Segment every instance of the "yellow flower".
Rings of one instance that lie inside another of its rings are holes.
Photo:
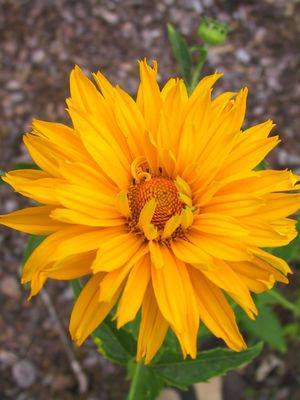
[[[231,348],[238,352],[246,346],[237,326],[233,312],[225,296],[224,291],[253,319],[258,312],[249,292],[260,293],[271,288],[276,281],[288,282],[286,275],[291,272],[285,261],[270,254],[261,248],[286,245],[296,236],[295,221],[286,217],[299,209],[300,194],[285,192],[297,190],[299,177],[289,171],[253,170],[279,141],[277,136],[267,137],[274,124],[268,121],[241,132],[246,106],[247,89],[243,89],[238,93],[226,92],[211,100],[212,87],[221,74],[216,74],[203,78],[189,98],[182,79],[170,79],[161,91],[157,83],[157,64],[152,68],[144,61],[139,63],[141,79],[136,101],[119,87],[113,87],[101,73],[93,74],[98,88],[76,66],[70,76],[71,96],[66,102],[74,127],[34,120],[32,133],[25,135],[24,142],[40,170],[18,170],[7,173],[3,179],[17,191],[43,205],[28,208],[1,217],[1,224],[32,234],[48,235],[32,254],[24,267],[22,283],[31,282],[31,296],[37,294],[47,278],[67,280],[91,275],[73,309],[70,324],[70,333],[79,346],[103,320],[116,304],[116,319],[118,328],[135,319],[141,309],[141,320],[138,339],[137,360],[151,361],[163,342],[168,328],[173,330],[178,339],[184,356],[196,357],[196,339],[200,320]]]

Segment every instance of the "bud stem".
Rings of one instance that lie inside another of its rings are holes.
[[[199,81],[200,75],[209,50],[209,45],[205,43],[204,46],[199,48],[198,62],[194,70],[190,85],[189,86],[188,90],[190,95],[192,94]]]

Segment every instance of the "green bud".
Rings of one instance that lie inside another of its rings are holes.
[[[198,30],[198,34],[201,39],[207,44],[211,46],[223,44],[227,38],[228,32],[229,32],[229,28],[227,24],[218,21],[211,18],[203,17],[201,20]]]

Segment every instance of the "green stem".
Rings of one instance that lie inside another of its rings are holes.
[[[205,45],[199,49],[198,63],[197,64],[194,70],[193,76],[192,77],[191,82],[189,86],[189,94],[190,96],[193,92],[199,81],[200,76],[203,66],[204,63],[208,53],[209,46],[207,44],[203,44]]]
[[[299,311],[295,305],[289,301],[283,296],[278,292],[274,290],[272,290],[268,292],[269,295],[275,299],[276,299],[279,304],[286,309],[287,309],[293,312],[293,313],[296,317],[299,316]]]
[[[135,365],[133,374],[130,387],[129,393],[127,399],[128,400],[137,400],[137,393],[139,392],[139,388],[140,378],[143,370],[143,366],[142,363],[139,363]]]

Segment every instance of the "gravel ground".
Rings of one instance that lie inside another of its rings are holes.
[[[74,64],[78,64],[88,73],[99,69],[114,82],[134,95],[138,82],[138,70],[136,60],[145,57],[158,60],[160,69],[159,78],[162,83],[171,75],[178,73],[167,42],[165,24],[170,21],[185,34],[189,43],[195,43],[198,21],[203,14],[228,22],[232,29],[228,43],[211,50],[204,72],[223,71],[225,75],[216,90],[237,90],[246,84],[250,91],[247,124],[251,125],[272,118],[277,124],[276,132],[282,134],[282,143],[269,160],[274,167],[291,167],[300,172],[300,105],[300,63],[299,48],[300,26],[300,3],[295,0],[184,0],[151,1],[147,0],[87,0],[83,2],[78,0],[0,0],[0,169],[9,170],[18,162],[29,160],[21,140],[22,134],[28,130],[32,118],[69,123],[65,109],[65,98],[69,96],[68,77]],[[68,319],[72,305],[72,295],[68,286],[60,282],[48,282],[45,294],[27,302],[25,293],[19,284],[18,273],[26,238],[23,234],[0,228],[0,399],[33,400],[61,399],[116,400],[124,399],[128,384],[124,371],[104,360],[96,354],[90,341],[80,349],[71,348],[83,371],[78,380],[72,369],[60,332],[67,333]],[[223,383],[223,400],[300,400],[299,373],[300,346],[296,341],[290,343],[287,354],[278,354],[269,349],[251,366],[245,370],[228,374]],[[16,195],[5,185],[0,185],[0,212],[9,212],[27,205],[27,200]],[[262,382],[257,379],[257,369],[271,357],[278,363],[267,372]],[[288,295],[292,297],[299,283],[299,272],[292,277]],[[54,324],[50,311],[54,308],[62,325]],[[85,388],[84,378],[89,382]]]

